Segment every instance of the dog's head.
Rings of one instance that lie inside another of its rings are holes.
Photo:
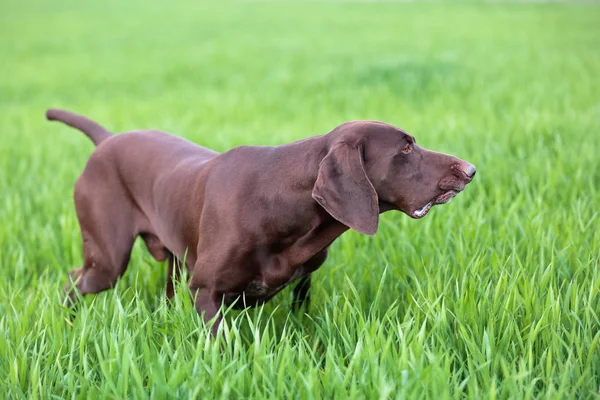
[[[377,231],[379,210],[397,209],[414,218],[423,218],[434,205],[447,203],[473,179],[476,169],[472,164],[449,155],[428,150],[417,145],[414,137],[395,127],[385,123],[368,121],[357,121],[341,125],[328,134],[329,144],[328,152],[320,163],[318,176],[312,192],[313,198],[334,218],[351,228],[362,233],[373,235]]]

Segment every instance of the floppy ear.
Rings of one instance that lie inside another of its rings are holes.
[[[332,216],[337,220],[357,231],[369,235],[374,235],[378,228],[378,217],[379,213],[378,198],[374,188],[366,175],[362,154],[362,147],[342,144],[330,150],[320,164],[318,176],[312,191],[312,197]]]

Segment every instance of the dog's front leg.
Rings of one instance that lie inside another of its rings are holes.
[[[303,305],[308,309],[310,302],[310,297],[311,277],[309,274],[308,276],[301,278],[296,286],[293,291],[292,298],[292,309],[297,312]]]
[[[311,273],[320,267],[326,260],[328,252],[328,248],[325,248],[302,265],[302,272],[307,275],[301,278],[293,291],[292,307],[295,312],[303,306],[309,307],[310,303]]]
[[[222,317],[220,310],[221,300],[222,296],[220,296],[212,290],[205,288],[200,288],[195,291],[196,296],[195,301],[196,308],[199,315],[204,318],[204,322],[207,323],[214,319],[212,327],[212,332],[215,337],[217,336],[218,329],[221,323]]]

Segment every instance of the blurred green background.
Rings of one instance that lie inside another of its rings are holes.
[[[600,163],[600,4],[592,2],[302,2],[14,1],[0,0],[0,377],[1,397],[120,398],[126,397],[273,398],[440,398],[597,397],[600,386],[600,222]],[[59,303],[67,271],[81,264],[80,236],[72,201],[72,187],[94,146],[80,133],[43,119],[47,107],[65,108],[93,118],[115,132],[149,127],[168,131],[221,152],[239,144],[276,145],[326,132],[349,119],[377,119],[405,128],[426,148],[450,153],[474,163],[479,171],[473,183],[449,205],[435,208],[424,220],[415,221],[400,213],[382,215],[381,229],[374,239],[350,231],[334,243],[329,260],[313,277],[313,303],[308,315],[290,313],[289,288],[261,309],[227,314],[227,343],[213,341],[190,304],[184,282],[178,287],[178,303],[169,309],[164,302],[165,266],[157,264],[138,243],[128,270],[115,290],[88,298],[73,321]]]

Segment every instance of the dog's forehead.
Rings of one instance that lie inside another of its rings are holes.
[[[370,130],[373,134],[374,137],[383,137],[385,142],[397,142],[400,138],[404,144],[406,142],[413,144],[415,141],[414,137],[407,132],[405,130],[389,124],[384,123],[380,123],[373,126],[374,129]]]
[[[359,120],[345,123],[339,126],[330,133],[345,141],[352,142],[361,142],[380,147],[396,147],[403,144],[415,142],[414,137],[402,129],[390,124],[378,121],[366,120]]]
[[[400,128],[394,127],[396,131],[396,134],[401,134],[399,135],[409,143],[412,144],[416,142],[415,137],[410,134],[404,130]]]

